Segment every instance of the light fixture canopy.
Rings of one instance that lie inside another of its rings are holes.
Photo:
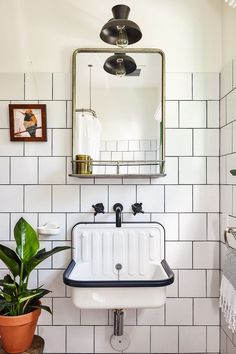
[[[142,37],[142,33],[139,27],[135,22],[128,20],[130,9],[127,5],[117,5],[112,8],[113,18],[108,21],[102,28],[100,34],[100,38],[105,42],[112,45],[116,45],[122,47],[138,42]]]
[[[131,74],[132,72],[136,70],[137,66],[133,58],[129,56],[124,53],[115,53],[115,54],[107,58],[105,62],[103,67],[106,72],[113,75],[119,76],[123,76]]]

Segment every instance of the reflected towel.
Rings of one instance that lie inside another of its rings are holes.
[[[236,267],[236,250],[232,248],[228,247],[225,257],[223,269],[223,273],[221,282],[220,293],[220,306],[224,315],[226,321],[230,330],[233,332],[236,330],[236,271],[235,273]]]
[[[88,155],[94,160],[99,160],[100,158],[99,153],[100,155],[100,151],[101,127],[101,123],[99,118],[95,118],[90,112],[76,112],[76,118],[74,124],[73,130],[74,152],[75,155],[79,154]]]

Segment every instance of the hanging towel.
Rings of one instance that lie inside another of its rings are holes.
[[[226,253],[224,262],[222,279],[221,283],[220,292],[220,306],[224,315],[226,321],[230,330],[233,332],[236,330],[236,250],[228,246]]]
[[[100,149],[101,129],[101,123],[99,118],[95,118],[90,112],[76,112],[76,118],[74,124],[73,131],[74,151],[75,155],[80,154],[84,155],[88,155],[94,160],[99,160]]]

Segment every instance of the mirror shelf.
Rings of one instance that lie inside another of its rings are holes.
[[[69,176],[81,178],[112,178],[121,177],[130,178],[153,177],[165,177],[165,55],[160,49],[114,48],[82,48],[74,51],[72,61],[72,126],[73,130],[72,147],[72,172]],[[115,56],[130,56],[137,65],[134,73],[119,77],[104,70],[106,61]]]

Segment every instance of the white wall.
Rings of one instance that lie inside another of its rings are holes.
[[[223,66],[231,60],[236,56],[236,41],[235,37],[236,33],[236,10],[231,8],[227,4],[223,2],[222,5],[222,62]]]
[[[5,72],[12,71],[51,71],[66,72],[70,70],[71,52],[78,47],[96,47],[107,46],[99,39],[99,32],[104,23],[111,18],[111,7],[120,2],[116,0],[105,0],[99,1],[89,0],[0,0],[0,41],[1,45],[0,70]],[[159,47],[167,53],[167,70],[175,72],[190,72],[219,71],[221,66],[221,0],[126,0],[125,3],[131,7],[130,18],[138,23],[143,33],[143,39],[136,45],[142,47]]]

